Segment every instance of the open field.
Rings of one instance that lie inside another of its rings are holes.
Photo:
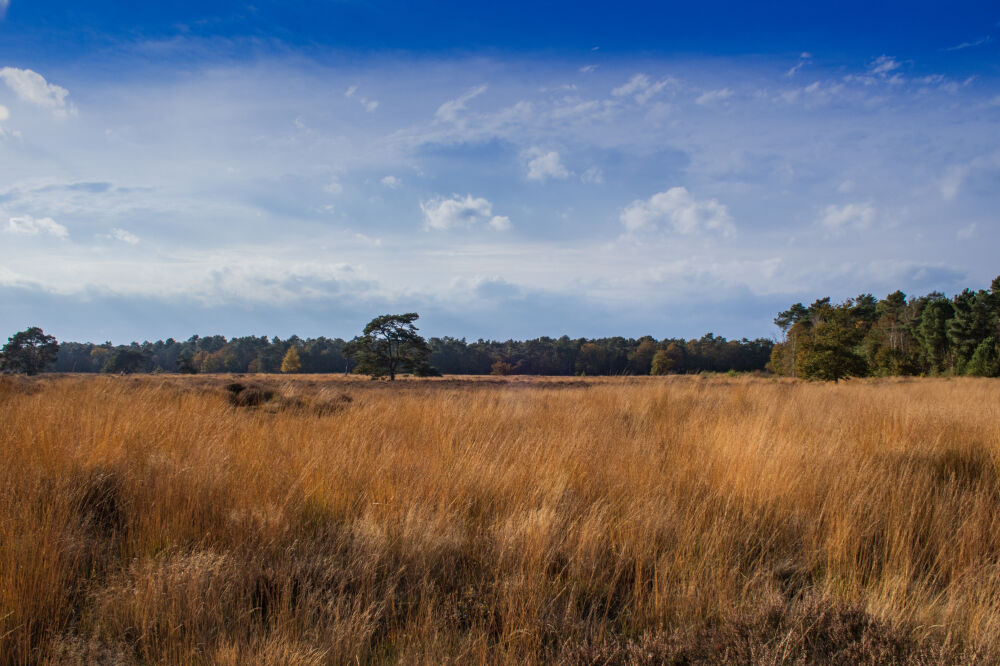
[[[229,664],[468,663],[997,663],[1000,651],[1000,381],[969,379],[854,381],[826,385],[751,377],[405,379],[393,385],[343,377],[56,377],[0,380],[0,663],[213,663]],[[260,385],[255,396],[241,398],[224,387],[231,381]]]

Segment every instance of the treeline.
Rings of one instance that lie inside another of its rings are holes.
[[[798,302],[773,320],[784,333],[784,341],[774,346],[769,367],[774,373],[809,378],[835,380],[849,376],[943,375],[1000,376],[1000,277],[996,277],[988,290],[965,290],[951,298],[937,292],[911,299],[899,290],[880,300],[868,293],[835,305],[826,297],[807,307]]]
[[[714,372],[763,370],[771,357],[773,343],[770,339],[728,340],[710,333],[699,339],[656,339],[648,336],[636,339],[618,337],[597,339],[544,337],[522,341],[468,341],[451,337],[431,338],[427,341],[431,349],[430,365],[445,374],[610,375]],[[255,337],[193,336],[186,341],[168,340],[121,345],[66,342],[60,344],[56,361],[50,369],[58,372],[123,373],[171,372],[186,373],[276,373],[284,371],[307,373],[346,373],[355,370],[355,362],[345,354],[346,340],[321,337],[313,339]],[[289,363],[290,357],[297,357],[297,363]]]

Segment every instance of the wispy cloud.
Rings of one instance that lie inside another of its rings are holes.
[[[875,209],[871,203],[850,203],[843,205],[828,205],[823,209],[819,221],[822,226],[833,231],[840,231],[850,228],[859,230],[869,228],[875,219]]]
[[[722,88],[722,89],[707,91],[695,99],[696,103],[705,106],[715,104],[726,100],[733,96],[733,91],[728,88]]]
[[[580,175],[581,182],[588,184],[600,184],[604,182],[604,172],[598,167],[594,166],[587,169]]]
[[[111,239],[116,240],[131,245],[137,245],[140,241],[139,237],[129,231],[119,228],[113,228],[108,236]]]
[[[972,223],[960,229],[956,233],[956,237],[961,240],[967,240],[972,238],[975,234],[977,227],[976,223]]]
[[[631,96],[634,100],[640,104],[644,104],[669,86],[676,83],[676,80],[670,77],[654,82],[645,74],[639,73],[633,76],[628,82],[612,90],[613,97],[624,97]]]
[[[363,96],[356,96],[358,89],[358,85],[351,85],[345,92],[345,97],[350,98],[356,98],[358,101],[367,112],[374,112],[379,107],[379,101],[375,100],[371,100]]]
[[[807,52],[802,52],[800,56],[798,63],[792,67],[786,72],[785,77],[792,77],[807,64],[812,57],[812,54]]]
[[[944,51],[957,51],[984,45],[992,41],[992,37],[989,35],[977,40],[969,42],[964,42],[957,45],[945,48]]]
[[[899,68],[902,65],[892,57],[885,55],[881,55],[873,61],[869,66],[869,71],[873,74],[883,76],[887,75],[891,72]]]
[[[440,106],[435,113],[435,117],[440,120],[448,122],[455,122],[463,111],[467,108],[467,104],[472,100],[485,92],[489,87],[485,85],[479,85],[469,90],[458,98],[447,101]]]

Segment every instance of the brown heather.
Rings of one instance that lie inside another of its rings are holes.
[[[759,378],[671,378],[408,380],[393,385],[341,378],[57,377],[0,379],[0,663],[382,664],[387,663],[633,663],[1000,663],[1000,380],[935,379],[800,383]],[[253,399],[236,400],[232,382],[252,382]]]

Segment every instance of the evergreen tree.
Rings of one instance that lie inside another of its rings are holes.
[[[398,315],[383,315],[372,320],[367,324],[361,336],[357,337],[345,346],[345,353],[352,357],[357,364],[356,372],[362,372],[376,378],[388,375],[392,381],[398,372],[409,371],[421,376],[440,374],[429,363],[431,350],[426,341],[418,334],[413,322],[420,317],[416,312]]]
[[[995,338],[989,337],[982,341],[977,347],[965,368],[966,374],[974,376],[991,377],[995,377],[1000,376],[1000,351]]]
[[[867,370],[864,358],[858,354],[856,349],[861,341],[863,332],[852,315],[849,302],[842,306],[817,308],[813,316],[813,325],[802,337],[801,344],[795,359],[795,367],[798,375],[804,378],[839,381],[843,377],[865,375]]]
[[[55,337],[48,335],[39,327],[30,327],[24,331],[18,332],[11,336],[0,352],[0,369],[6,372],[21,373],[32,375],[39,373],[56,361],[59,346]]]
[[[929,372],[934,374],[943,372],[950,363],[950,349],[948,333],[948,323],[955,313],[952,303],[942,297],[930,301],[923,309],[920,322],[917,328],[917,335],[922,351],[925,369]]]

